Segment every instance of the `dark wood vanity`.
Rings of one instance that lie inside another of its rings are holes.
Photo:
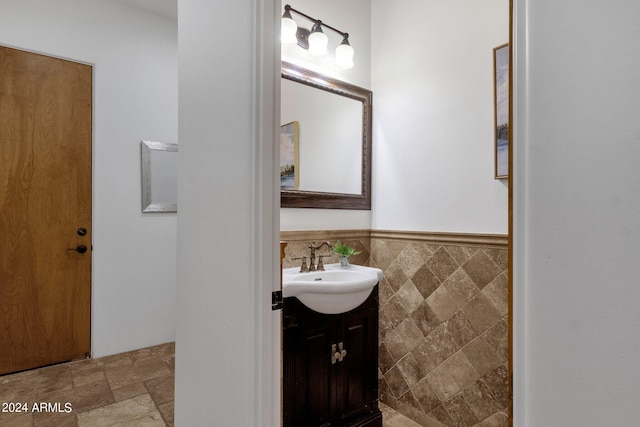
[[[295,297],[284,298],[283,306],[283,411],[284,427],[335,427],[339,426],[356,427],[382,427],[382,416],[378,407],[377,365],[378,361],[378,286],[375,286],[366,301],[358,307],[346,313],[329,315],[316,312],[306,307]]]

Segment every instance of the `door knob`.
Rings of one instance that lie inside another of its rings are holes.
[[[79,245],[75,248],[71,248],[66,250],[69,251],[76,251],[81,254],[84,254],[88,249],[86,245]]]

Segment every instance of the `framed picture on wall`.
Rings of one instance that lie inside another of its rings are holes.
[[[298,190],[299,186],[299,123],[295,121],[281,126],[280,141],[280,181],[281,189]]]
[[[507,179],[509,175],[509,115],[510,107],[509,102],[510,98],[509,93],[509,45],[505,44],[494,48],[493,53],[494,75],[494,118],[495,140],[494,144],[495,150],[495,179]]]

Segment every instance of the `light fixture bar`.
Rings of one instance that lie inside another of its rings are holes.
[[[328,28],[339,34],[343,37],[348,37],[348,33],[343,32],[327,24],[320,20],[314,18],[308,15],[293,8],[289,5],[288,4],[284,6],[285,11],[294,12],[299,15],[304,17],[309,20],[315,23],[319,24],[324,28]]]

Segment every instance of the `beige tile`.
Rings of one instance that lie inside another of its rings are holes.
[[[106,379],[105,375],[103,370],[98,370],[94,371],[90,370],[88,371],[83,371],[73,374],[73,383],[74,387],[77,387],[95,382],[101,381],[105,381]]]
[[[379,408],[383,416],[383,420],[391,417],[397,414],[397,411],[391,407],[383,403],[379,403]]]
[[[388,268],[384,270],[384,276],[387,281],[392,288],[396,291],[406,282],[408,278],[400,265],[396,260],[390,264]]]
[[[128,385],[146,381],[151,379],[170,374],[171,371],[166,363],[162,360],[154,358],[145,358],[135,362],[134,364],[105,369],[105,373],[112,388],[119,388]]]
[[[371,256],[378,267],[383,270],[386,270],[395,258],[395,257],[391,252],[384,241],[380,239],[373,239],[371,242]]]
[[[452,356],[444,362],[442,363],[441,367],[447,371],[459,387],[461,389],[463,389],[477,380],[480,376],[476,370],[462,351],[458,351]]]
[[[396,412],[394,415],[385,419],[383,415],[383,427],[420,427],[422,426],[409,418],[401,414]]]
[[[174,427],[174,401],[170,401],[164,403],[157,406],[167,426],[168,427]]]
[[[378,383],[379,396],[380,402],[388,402],[395,399],[392,391],[385,377],[383,375],[382,378],[379,378]]]
[[[40,420],[37,416],[34,416],[34,427],[78,427],[77,417],[73,414],[56,414],[52,416]]]
[[[392,287],[388,283],[386,278],[383,278],[383,280],[379,282],[378,289],[379,287],[379,306],[382,307],[394,296],[395,292]]]
[[[427,243],[421,242],[413,242],[409,244],[418,252],[420,260],[421,258],[422,262],[424,262],[433,255],[434,250]]]
[[[429,304],[424,300],[414,311],[411,315],[411,317],[415,322],[418,327],[421,331],[424,336],[427,336],[432,333],[437,326],[441,323],[438,317]]]
[[[423,298],[427,298],[437,289],[441,282],[431,270],[427,265],[423,265],[411,278],[412,281],[418,290],[421,294]]]
[[[478,335],[478,333],[475,328],[468,319],[462,310],[459,310],[445,322],[445,328],[457,343],[459,347],[463,347],[465,345]]]
[[[462,267],[474,283],[481,289],[493,280],[502,270],[498,268],[491,258],[482,250],[479,250],[462,265]]]
[[[116,402],[128,399],[137,396],[148,393],[148,391],[144,383],[140,382],[119,388],[113,389],[112,390],[113,395]]]
[[[508,284],[508,277],[506,273],[502,273],[496,277],[493,281],[484,288],[482,292],[487,298],[491,304],[501,316],[505,316],[508,312],[509,307]]]
[[[446,245],[445,248],[454,259],[458,265],[461,265],[468,260],[469,257],[475,253],[477,249],[469,247],[459,246]]]
[[[382,373],[386,372],[394,366],[396,362],[388,351],[385,343],[381,342],[379,346],[379,352],[378,350],[379,359],[378,366]]]
[[[480,290],[462,268],[460,268],[453,273],[443,284],[447,289],[458,306],[461,307],[469,301],[473,296],[477,294]]]
[[[153,401],[158,405],[174,400],[174,374],[170,374],[162,377],[155,378],[145,382],[146,388],[148,389]]]
[[[381,309],[381,314],[385,315],[391,322],[392,327],[396,327],[406,319],[409,314],[396,293]]]
[[[426,259],[423,254],[417,249],[416,245],[412,243],[406,246],[397,257],[396,261],[407,277],[413,276],[418,269],[424,264]]]
[[[427,373],[433,370],[457,351],[458,347],[453,339],[442,326],[435,329],[433,333],[426,337],[424,341],[412,351],[413,355],[421,365],[423,372]]]
[[[423,372],[428,373],[430,372],[442,363],[446,358],[442,355],[438,353],[431,347],[430,343],[426,342],[423,342],[415,348],[412,353],[420,365]]]
[[[424,378],[414,385],[411,390],[416,399],[425,413],[428,413],[440,405],[440,401],[437,394],[429,383],[428,378]]]
[[[426,300],[427,304],[431,307],[432,311],[436,314],[437,318],[442,322],[446,320],[458,310],[458,306],[452,298],[447,290],[444,286],[439,286]]]
[[[500,315],[492,305],[487,297],[483,293],[479,293],[466,304],[462,308],[462,310],[478,332],[483,332],[496,323],[501,317]]]
[[[409,426],[414,427],[416,422],[419,426],[426,427],[448,427],[423,412],[419,405],[416,408],[417,401],[410,396],[410,393],[407,393],[407,396],[403,396],[404,399],[399,400],[395,402],[396,409],[402,418],[392,420],[395,422],[408,423]],[[402,426],[406,426],[408,424],[399,424]]]
[[[133,426],[164,427],[165,425],[161,415],[156,408],[149,395],[145,394],[95,409],[85,413],[78,414],[78,423],[79,427],[126,427]]]
[[[152,358],[164,360],[171,357],[175,354],[175,343],[173,342],[163,344],[132,351],[126,354],[135,362],[139,360]]]
[[[408,318],[403,321],[399,326],[386,335],[385,342],[388,350],[395,360],[400,360],[409,352],[413,350],[423,339],[423,335],[412,319]]]
[[[414,420],[416,419],[416,414],[424,412],[423,410],[411,391],[410,389],[398,398],[397,401],[399,412],[408,417]]]
[[[510,405],[510,400],[509,381],[508,368],[505,363],[487,374],[482,378],[489,387],[499,407],[505,412]]]
[[[509,356],[508,347],[508,324],[506,319],[502,319],[484,333],[483,336],[487,342],[494,350],[498,359],[501,363],[507,361]]]
[[[476,416],[478,420],[483,420],[491,416],[500,410],[500,408],[492,394],[489,388],[484,381],[479,380],[463,390],[462,394],[467,404]]]
[[[2,420],[0,424],[4,427],[32,427],[33,423],[33,414],[27,412],[26,414],[15,416],[15,414],[12,414],[11,418],[7,418]]]
[[[408,243],[404,241],[392,240],[386,240],[385,242],[387,247],[389,250],[394,259],[397,258],[404,249],[408,244]]]
[[[456,342],[446,329],[444,325],[440,325],[428,336],[426,337],[424,341],[433,351],[443,361],[453,355],[459,348]]]
[[[383,312],[379,312],[379,336],[380,342],[384,342],[387,338],[386,338],[388,334],[395,330],[396,325],[394,325],[392,320]]]
[[[397,365],[395,366],[387,372],[384,376],[387,383],[394,397],[398,398],[409,390],[409,387],[400,370]]]
[[[53,366],[9,375],[0,378],[0,396],[4,402],[26,402],[30,403],[43,401],[47,401],[50,395],[61,391],[70,390],[73,386],[71,371],[66,365],[57,365]],[[0,412],[0,419],[8,418],[14,414],[4,413]]]
[[[421,368],[419,364],[415,358],[412,353],[407,353],[397,364],[405,380],[410,387],[418,382],[424,375]]]
[[[505,413],[500,412],[496,413],[482,422],[480,425],[482,427],[509,427],[510,425],[508,417]]]
[[[426,379],[441,402],[444,402],[460,391],[460,387],[456,383],[447,370],[441,365],[426,376]]]
[[[482,376],[490,371],[496,369],[501,364],[495,352],[483,337],[477,337],[462,349],[465,355],[474,367],[478,373]]]
[[[462,426],[473,426],[480,421],[475,415],[465,400],[463,396],[459,394],[450,399],[443,404],[449,414],[455,425]]]
[[[508,269],[508,249],[491,248],[493,249],[483,249],[487,256],[492,259],[497,266],[501,269],[504,270]]]
[[[431,411],[429,415],[441,422],[447,426],[452,426],[456,425],[451,418],[448,412],[444,406],[442,404],[432,411]]]
[[[53,394],[49,395],[47,399],[40,401],[47,402],[60,402],[62,407],[66,402],[70,404],[74,415],[107,405],[114,402],[113,394],[106,381],[103,380]],[[36,422],[43,422],[47,421],[52,422],[60,418],[63,418],[65,414],[49,413],[44,412],[34,414],[34,418]]]
[[[458,266],[454,259],[444,247],[440,247],[427,261],[426,264],[434,274],[441,282],[446,280],[449,276],[457,270]]]
[[[127,352],[114,355],[106,356],[101,358],[93,359],[87,359],[70,363],[69,366],[74,375],[78,375],[82,372],[87,373],[101,371],[107,368],[112,368],[120,366],[129,365],[133,363],[129,357]]]
[[[421,294],[411,280],[408,280],[398,291],[396,295],[399,300],[409,313],[412,313],[424,300]]]

